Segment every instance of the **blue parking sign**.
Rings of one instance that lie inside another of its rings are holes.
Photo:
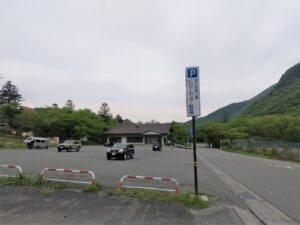
[[[198,78],[198,67],[190,67],[192,68],[187,68],[187,78]]]
[[[185,74],[186,72],[186,103],[187,115],[188,117],[199,116],[201,115],[200,106],[200,90],[199,67],[186,67]]]

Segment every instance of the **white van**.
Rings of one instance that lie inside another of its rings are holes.
[[[30,137],[26,139],[25,138],[24,143],[26,143],[28,149],[34,149],[32,148],[39,149],[43,148],[47,149],[48,147],[48,142],[46,138],[36,137]]]

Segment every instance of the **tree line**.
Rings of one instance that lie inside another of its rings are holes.
[[[255,138],[265,140],[279,140],[289,142],[300,142],[300,115],[296,116],[282,115],[266,115],[268,116],[250,117],[243,117],[227,122],[214,122],[205,124],[197,127],[197,138],[199,141],[203,140],[211,146],[219,148],[222,143],[232,144],[234,140],[251,138]]]
[[[33,131],[36,136],[45,136],[49,137],[53,136],[57,136],[62,139],[66,139],[70,138],[74,139],[78,139],[83,137],[87,137],[89,141],[99,143],[103,142],[102,137],[103,132],[110,128],[119,124],[132,123],[129,119],[125,119],[120,115],[118,114],[114,117],[111,112],[109,105],[105,102],[101,104],[98,112],[96,113],[89,109],[76,109],[72,100],[68,99],[63,107],[59,107],[57,103],[54,103],[50,106],[40,107],[33,110],[29,110],[25,107],[21,106],[21,102],[24,100],[18,89],[11,81],[7,81],[0,91],[0,121],[7,123],[8,128],[15,131],[19,134],[23,132]]]

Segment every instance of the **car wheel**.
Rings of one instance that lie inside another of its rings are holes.
[[[107,160],[111,160],[111,156],[107,155]]]
[[[80,151],[80,147],[79,146],[76,150],[78,153]]]
[[[72,149],[72,147],[70,145],[67,150],[69,153]]]
[[[127,156],[125,152],[123,155],[123,160],[126,160],[127,158]]]
[[[45,149],[48,149],[48,146],[46,146]]]
[[[134,157],[134,153],[131,153],[130,158],[133,159]]]
[[[41,147],[37,146],[36,145],[36,149],[39,149]]]
[[[58,149],[58,152],[61,152],[61,149]]]

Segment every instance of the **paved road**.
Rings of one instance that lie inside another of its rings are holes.
[[[58,190],[47,195],[41,194],[44,191],[34,188],[0,188],[0,225],[30,225],[34,224],[47,225],[59,224],[68,225],[114,225],[118,224],[123,225],[164,225],[168,224],[185,225],[238,225],[243,224],[235,212],[231,207],[213,207],[201,210],[191,209],[178,205],[174,205],[155,201],[139,201],[131,198],[110,196],[103,193],[98,194],[92,193],[83,193],[70,190]]]
[[[175,178],[179,181],[181,190],[188,191],[193,191],[193,164],[192,162],[193,156],[191,151],[169,147],[165,147],[162,152],[153,152],[150,146],[136,146],[136,154],[133,160],[129,159],[125,161],[121,160],[114,160],[108,161],[106,158],[106,148],[99,146],[93,146],[89,147],[83,147],[81,152],[58,152],[54,148],[46,150],[0,150],[0,164],[17,164],[23,167],[24,171],[29,175],[35,175],[41,172],[44,167],[64,168],[77,169],[86,169],[94,171],[97,177],[97,181],[106,187],[117,187],[120,178],[125,174],[136,175],[171,177]],[[248,209],[245,205],[209,168],[202,164],[199,164],[199,191],[212,195],[215,199],[214,205],[208,210],[202,211],[202,217],[207,219],[202,222],[210,221],[205,224],[243,224],[237,214],[235,209],[247,211]],[[66,174],[62,176],[73,176],[70,174]],[[1,168],[0,173],[6,171]],[[194,214],[188,214],[193,217]]]
[[[287,215],[299,223],[300,223],[300,164],[288,163],[275,160],[262,159],[235,154],[213,149],[202,148],[198,148],[198,154],[199,154],[211,163],[218,167],[228,174],[236,180],[244,185],[268,202]]]

